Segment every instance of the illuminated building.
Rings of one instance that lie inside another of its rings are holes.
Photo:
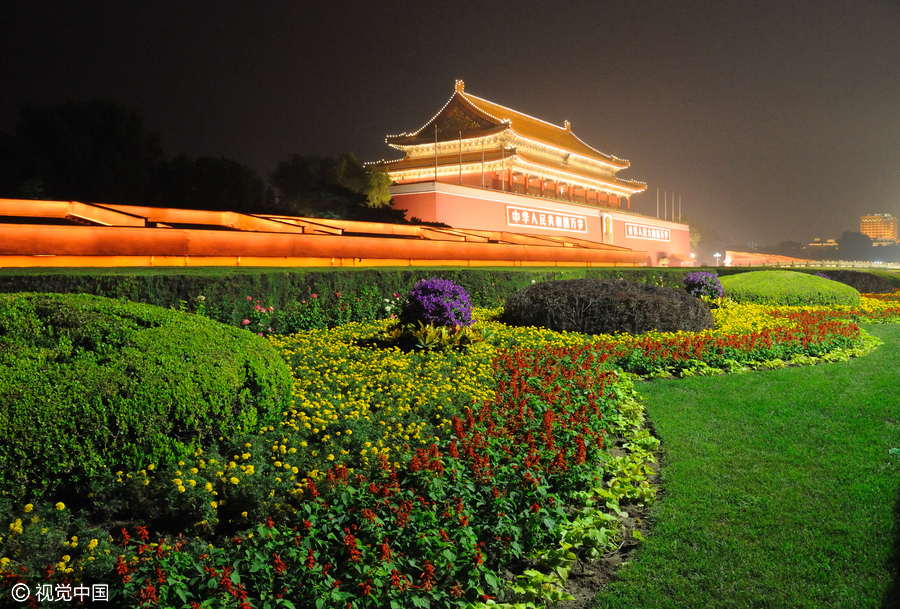
[[[897,236],[898,220],[889,214],[874,214],[860,217],[860,233],[870,237],[877,244],[882,245],[896,242]]]
[[[646,190],[644,183],[618,177],[616,173],[631,166],[628,161],[597,151],[574,134],[568,121],[561,127],[466,93],[463,81],[457,81],[453,96],[436,115],[417,131],[386,137],[386,143],[405,154],[403,158],[374,164],[387,172],[394,182],[391,192],[395,207],[407,210],[407,216],[460,228],[505,231],[538,235],[577,236],[590,241],[648,252],[647,264],[655,264],[665,256],[673,264],[690,263],[689,226],[631,212],[631,197]]]

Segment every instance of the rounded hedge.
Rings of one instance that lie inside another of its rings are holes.
[[[825,272],[815,274],[849,286],[853,288],[862,294],[885,293],[893,293],[895,290],[894,286],[888,279],[869,273],[856,271],[837,269],[830,269]]]
[[[620,280],[578,279],[538,283],[514,293],[507,299],[501,320],[508,325],[544,327],[556,331],[570,331],[591,334],[612,334],[618,332],[641,334],[652,330],[669,332],[684,331],[696,332],[713,327],[713,317],[707,305],[682,290]]]
[[[7,494],[40,494],[98,472],[103,467],[131,470],[185,454],[239,428],[248,429],[273,423],[289,403],[292,383],[289,369],[276,350],[265,340],[249,332],[198,316],[148,305],[86,295],[40,294],[0,294],[0,492]]]
[[[742,303],[758,303],[799,306],[806,305],[859,305],[860,295],[858,291],[842,283],[806,273],[780,271],[758,271],[742,273],[722,277],[721,281],[726,297]]]

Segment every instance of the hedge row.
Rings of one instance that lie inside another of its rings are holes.
[[[348,304],[343,322],[356,320],[349,309],[360,298],[366,308],[372,308],[372,294],[385,298],[397,293],[404,294],[419,280],[435,277],[451,280],[465,288],[475,306],[497,306],[514,292],[534,283],[560,279],[627,279],[631,281],[681,288],[688,269],[610,268],[570,269],[544,268],[455,269],[437,268],[404,269],[304,269],[161,268],[157,269],[0,269],[0,293],[28,292],[83,293],[147,303],[167,308],[182,306],[190,311],[197,311],[197,296],[204,296],[204,315],[230,325],[239,325],[243,319],[252,319],[247,310],[247,296],[286,315],[275,315],[285,327],[273,327],[276,332],[294,331],[293,326],[303,325],[297,318],[308,314],[298,304],[316,294],[321,298],[341,294]],[[362,311],[357,317],[366,318]],[[336,307],[338,314],[343,305]]]

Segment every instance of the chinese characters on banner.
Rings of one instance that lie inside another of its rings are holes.
[[[539,229],[549,229],[583,233],[587,233],[587,227],[586,216],[575,215],[547,209],[507,206],[507,225],[515,227],[525,227]]]
[[[670,229],[629,223],[625,223],[625,233],[627,237],[642,239],[661,241],[670,241]]]

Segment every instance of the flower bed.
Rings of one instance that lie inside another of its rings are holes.
[[[598,557],[623,540],[618,504],[652,502],[654,493],[647,481],[655,440],[640,431],[642,416],[629,381],[615,369],[644,374],[692,373],[702,366],[725,369],[799,357],[808,358],[860,345],[863,335],[852,319],[867,320],[891,309],[865,300],[857,311],[793,310],[741,305],[717,311],[717,330],[695,334],[595,337],[505,326],[491,320],[498,311],[476,310],[477,325],[494,329],[491,340],[460,350],[409,353],[358,346],[358,340],[386,329],[390,321],[346,325],[338,328],[270,339],[289,361],[294,379],[294,405],[277,425],[258,430],[235,430],[234,436],[177,463],[160,463],[138,472],[113,472],[98,481],[92,515],[136,512],[143,520],[123,527],[82,520],[67,506],[4,504],[11,528],[0,542],[4,594],[17,582],[105,581],[116,606],[166,605],[232,607],[269,607],[459,606],[509,594],[500,576],[502,566],[563,542],[587,556]],[[615,438],[630,452],[614,459],[608,449]]]

